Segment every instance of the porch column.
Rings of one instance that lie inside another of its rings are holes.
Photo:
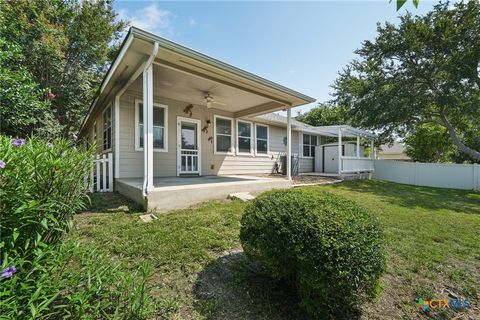
[[[340,127],[338,130],[338,174],[341,175],[342,171],[342,132]]]
[[[371,152],[370,150],[371,156],[370,154],[371,159],[375,159],[375,154],[374,141],[373,138],[370,142],[370,146]]]
[[[356,139],[357,137],[356,146],[356,156],[358,160],[357,159],[357,164],[356,166],[358,170],[357,173],[360,174],[360,143],[360,137],[357,133]]]
[[[357,143],[356,156],[358,158],[360,158],[360,137],[361,136],[357,135],[357,140],[356,145]]]
[[[153,189],[153,65],[151,64],[145,68],[143,74],[143,103],[144,143],[144,191],[148,191]]]
[[[292,179],[291,174],[291,126],[291,108],[287,108],[287,162],[286,160],[287,166],[287,171],[286,169],[287,175],[287,179],[290,180]]]

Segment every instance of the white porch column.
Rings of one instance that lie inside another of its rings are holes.
[[[291,126],[291,109],[287,107],[287,162],[286,160],[287,166],[287,171],[286,169],[287,175],[287,179],[290,180],[292,179],[291,174]]]
[[[357,137],[356,146],[357,146],[356,153],[356,157],[359,158],[360,158],[360,137],[358,134],[357,136],[356,139]]]
[[[375,151],[374,142],[375,141],[371,140],[370,145],[370,149],[371,149],[370,153],[371,153],[370,155],[371,159],[375,159]]]
[[[143,140],[144,148],[144,191],[148,191],[153,189],[153,65],[151,64],[145,68],[143,74],[143,106],[144,142]]]
[[[338,174],[341,175],[342,171],[342,132],[340,127],[338,130]]]

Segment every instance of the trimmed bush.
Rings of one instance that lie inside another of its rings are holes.
[[[249,258],[260,261],[273,278],[287,281],[296,288],[304,308],[314,314],[326,309],[332,311],[339,306],[358,302],[361,296],[371,295],[375,290],[379,278],[385,267],[382,230],[376,216],[354,202],[329,193],[306,189],[291,189],[268,192],[258,197],[247,206],[241,221],[240,239],[245,253]]]

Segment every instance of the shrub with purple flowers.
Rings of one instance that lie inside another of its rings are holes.
[[[86,319],[105,319],[109,318],[144,319],[149,311],[149,299],[145,294],[149,269],[146,267],[130,273],[111,257],[86,244],[80,245],[77,239],[64,240],[64,236],[73,224],[73,215],[84,208],[89,201],[84,183],[84,177],[88,174],[92,152],[76,146],[72,139],[64,139],[53,141],[44,141],[38,138],[16,139],[0,136],[0,319],[61,319],[65,318]]]
[[[40,243],[51,244],[59,240],[70,227],[73,214],[83,208],[87,199],[87,194],[84,185],[84,178],[88,173],[90,162],[90,151],[74,148],[74,144],[69,138],[52,142],[43,141],[37,138],[21,139],[12,139],[1,136],[0,141],[0,199],[0,225],[1,239],[0,250],[10,252],[15,251],[23,256],[27,256],[37,248]]]

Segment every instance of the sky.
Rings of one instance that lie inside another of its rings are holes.
[[[237,2],[229,1],[189,2],[183,1],[171,2],[122,1],[117,0],[114,6],[120,18],[135,26],[146,30],[240,68],[253,73],[317,99],[317,103],[331,100],[332,85],[341,70],[355,57],[354,50],[361,46],[362,41],[375,38],[377,22],[397,22],[399,14],[409,11],[415,14],[423,14],[429,11],[438,1],[421,0],[418,9],[414,8],[411,0],[397,13],[395,3],[387,0],[365,1],[319,1],[311,2],[289,1],[276,2],[270,1],[257,2],[251,1]],[[295,108],[292,115],[310,110],[316,103]]]

